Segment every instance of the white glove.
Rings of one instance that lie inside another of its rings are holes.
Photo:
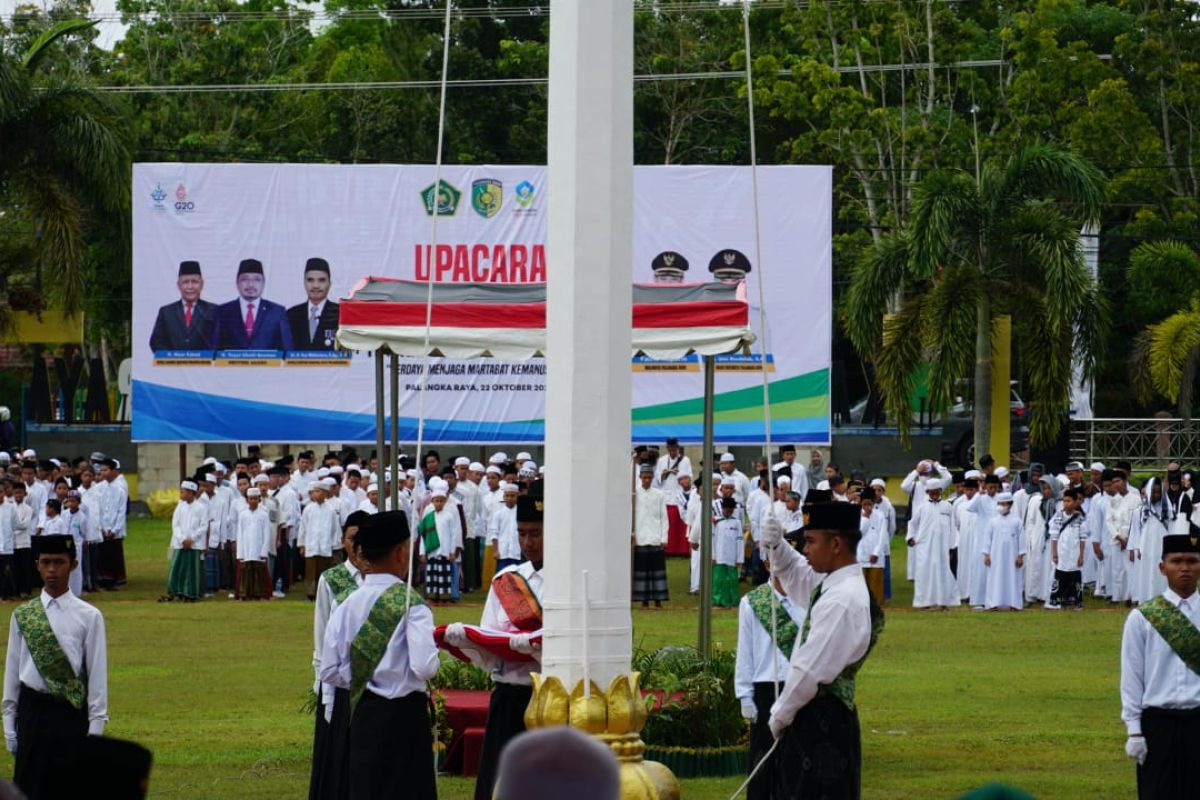
[[[1127,740],[1125,746],[1125,751],[1128,756],[1133,759],[1140,765],[1144,765],[1148,750],[1145,738],[1141,736],[1130,736]]]
[[[468,640],[464,624],[455,622],[448,625],[445,632],[445,642],[454,647],[460,647],[468,643]]]
[[[329,703],[323,703],[323,713],[325,720],[327,723],[331,722],[332,716],[333,707],[333,703],[331,702]]]
[[[13,737],[6,737],[6,747],[8,752],[15,755],[17,751],[17,739],[14,735]]]
[[[757,711],[757,706],[752,702],[744,699],[741,703],[741,709],[743,718],[752,722],[756,721]]]
[[[524,654],[533,654],[534,650],[530,635],[526,633],[512,635],[510,639],[509,646],[513,651]]]
[[[772,735],[775,740],[779,739],[787,728],[788,724],[785,723],[776,716],[773,715],[770,719],[769,725]]]
[[[777,518],[770,514],[760,527],[760,537],[762,545],[767,549],[773,549],[781,543],[783,536],[783,532],[782,527]]]

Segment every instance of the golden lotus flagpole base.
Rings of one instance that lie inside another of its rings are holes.
[[[527,729],[543,728],[569,724],[595,736],[612,749],[620,765],[621,800],[678,800],[680,796],[678,781],[668,768],[657,762],[643,760],[645,745],[639,735],[646,721],[647,708],[638,688],[640,673],[615,676],[606,692],[592,681],[590,697],[586,697],[582,680],[569,693],[559,678],[532,673],[533,693],[524,718]]]

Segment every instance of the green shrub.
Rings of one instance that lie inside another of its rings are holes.
[[[748,740],[749,726],[741,714],[740,703],[734,693],[735,656],[732,652],[716,650],[710,660],[704,660],[695,648],[673,646],[654,651],[638,650],[633,657],[633,670],[641,673],[641,686],[644,690],[659,691],[664,695],[660,705],[654,695],[646,698],[650,712],[641,736],[647,744],[662,747],[716,747],[739,744]]]

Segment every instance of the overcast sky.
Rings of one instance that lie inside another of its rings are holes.
[[[104,47],[111,47],[112,43],[120,39],[123,32],[123,26],[115,22],[101,22],[99,28],[99,44]],[[54,4],[48,0],[44,2],[40,0],[0,0],[0,15],[7,23],[15,7],[19,5],[36,4],[48,8]],[[92,0],[93,12],[110,14],[116,12],[116,0]]]

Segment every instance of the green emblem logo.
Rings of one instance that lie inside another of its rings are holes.
[[[503,194],[502,183],[498,180],[490,178],[473,181],[471,195],[473,208],[478,214],[486,219],[495,216],[501,208]]]
[[[462,194],[455,186],[443,179],[439,181],[436,194],[436,208],[438,216],[455,216]],[[433,216],[435,204],[435,184],[431,184],[420,192],[427,215]]]

